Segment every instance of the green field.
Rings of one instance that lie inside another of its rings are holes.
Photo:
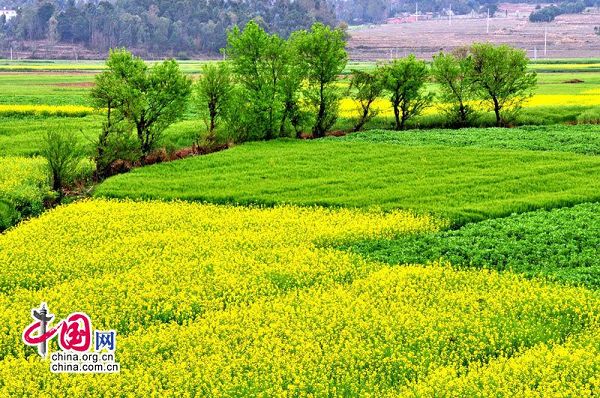
[[[456,224],[544,207],[558,207],[586,201],[600,200],[600,158],[567,153],[450,147],[407,147],[382,143],[351,142],[344,140],[329,139],[322,141],[280,141],[247,144],[221,153],[138,169],[130,173],[109,179],[96,189],[95,195],[119,198],[162,199],[180,199],[221,203],[262,204],[286,203],[334,206],[400,208],[432,213],[449,218]]]
[[[368,132],[351,134],[343,137],[330,139],[355,142],[396,144],[402,146],[440,146],[508,149],[542,151],[555,151],[568,152],[591,155],[600,155],[600,126],[528,126],[512,129],[500,129],[496,128],[451,130],[445,129],[426,130],[402,133],[380,130],[373,130]]]

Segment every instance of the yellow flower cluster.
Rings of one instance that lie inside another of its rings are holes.
[[[99,327],[112,327],[124,333],[153,324],[173,321],[182,322],[209,311],[298,288],[320,284],[347,283],[370,272],[373,268],[358,256],[341,253],[329,247],[332,240],[384,236],[437,229],[442,223],[432,218],[401,211],[390,213],[286,207],[268,209],[175,203],[117,203],[97,200],[60,208],[28,222],[0,237],[0,292],[12,298],[6,305],[14,310],[0,315],[0,323],[38,302],[47,301],[58,313],[67,313],[77,307],[92,314]],[[0,339],[0,355],[19,345],[16,333],[12,340]],[[98,302],[110,303],[107,307],[98,308]]]
[[[93,108],[85,106],[71,105],[0,105],[0,115],[20,115],[43,116],[86,116],[96,112]]]
[[[593,106],[600,105],[600,95],[596,92],[589,91],[581,94],[541,94],[535,95],[524,103],[524,107],[555,106]],[[340,102],[340,116],[348,118],[357,118],[361,111],[356,102],[350,98],[343,98]],[[380,98],[373,103],[373,109],[377,111],[377,115],[383,117],[394,117],[392,105],[388,99]],[[431,115],[441,112],[445,104],[434,104],[423,111],[423,115]],[[489,110],[478,102],[473,101],[469,104],[479,111],[484,111]]]
[[[558,64],[548,63],[536,63],[534,64],[530,64],[528,67],[534,70],[539,69],[546,69],[569,70],[586,69],[595,68],[600,68],[600,63],[562,63]]]
[[[549,353],[570,335],[576,336],[598,326],[600,296],[585,289],[525,280],[515,274],[473,270],[459,271],[444,265],[389,267],[334,248],[337,242],[368,238],[390,238],[401,234],[434,231],[445,225],[442,221],[404,211],[390,212],[284,206],[269,208],[225,206],[204,204],[90,200],[55,209],[0,236],[0,396],[254,396],[393,396],[411,387],[426,389],[418,383],[437,377],[438,369],[452,370],[455,380],[477,363],[484,378],[487,362],[492,367],[503,358],[510,362],[545,344]],[[74,311],[88,312],[96,328],[118,330],[117,359],[121,364],[121,374],[109,377],[50,375],[47,363],[20,342],[22,330],[30,322],[29,311],[44,300],[59,319]],[[570,381],[583,391],[591,383],[584,373],[574,373]],[[554,366],[558,378],[562,368],[559,362]],[[545,370],[546,362],[536,362],[535,366]],[[572,354],[566,347],[565,358]]]
[[[524,104],[528,107],[547,106],[591,106],[600,105],[600,95],[591,93],[584,93],[580,94],[566,94],[544,95],[535,95]]]

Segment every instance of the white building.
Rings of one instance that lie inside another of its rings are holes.
[[[11,19],[17,16],[17,11],[4,8],[0,10],[0,16],[4,15],[7,22]]]

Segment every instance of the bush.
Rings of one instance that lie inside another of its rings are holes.
[[[600,124],[600,108],[593,108],[585,111],[580,114],[577,118],[577,124]]]
[[[62,132],[49,130],[46,136],[46,141],[43,149],[42,154],[46,159],[52,189],[58,193],[60,198],[62,198],[63,190],[73,179],[81,159],[80,152],[75,135],[71,132]]]
[[[19,217],[18,213],[11,204],[4,200],[0,199],[0,231],[4,230],[15,224]]]

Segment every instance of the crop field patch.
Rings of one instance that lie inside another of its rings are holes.
[[[451,219],[455,225],[540,208],[551,208],[600,199],[600,182],[597,178],[600,167],[600,158],[569,153],[491,149],[439,147],[410,147],[373,143],[336,141],[332,140],[309,142],[280,141],[248,144],[221,153],[138,169],[129,174],[112,177],[96,188],[95,195],[120,198],[211,201],[221,203],[252,203],[265,204],[288,203],[304,205],[314,204],[328,206],[399,208],[434,214]]]

